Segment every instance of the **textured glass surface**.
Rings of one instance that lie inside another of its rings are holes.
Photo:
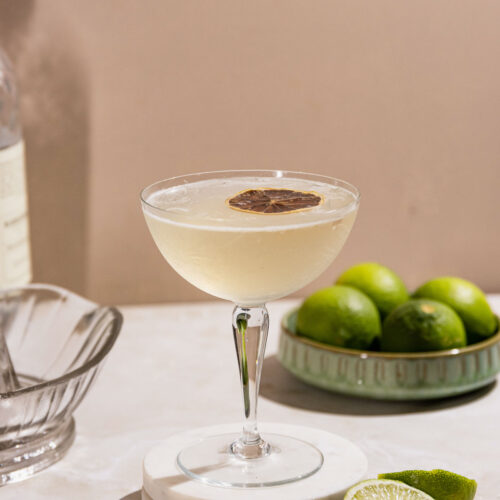
[[[116,340],[122,323],[121,313],[112,307],[102,307],[59,287],[36,284],[0,291],[0,329],[8,348],[19,386],[8,392],[0,392],[0,484],[22,479],[58,460],[71,444],[74,437],[74,425],[72,414],[94,381],[104,359]]]

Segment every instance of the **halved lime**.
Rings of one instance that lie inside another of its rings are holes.
[[[343,500],[371,500],[375,499],[382,500],[434,500],[431,496],[400,481],[381,479],[374,479],[361,482],[350,488]]]
[[[448,471],[439,469],[429,471],[421,470],[410,470],[392,473],[380,474],[378,479],[388,479],[401,481],[411,486],[419,489],[430,495],[436,500],[472,500],[475,496],[477,485],[476,481]]]

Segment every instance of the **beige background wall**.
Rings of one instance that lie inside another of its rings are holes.
[[[246,1],[138,0],[0,0],[0,42],[14,61],[22,89],[22,108],[26,135],[35,279],[64,285],[97,300],[115,303],[204,299],[208,297],[187,284],[164,263],[147,232],[138,203],[139,188],[158,179],[194,171],[233,168],[277,168],[310,171],[344,177],[362,190],[362,204],[355,230],[335,265],[307,290],[329,283],[340,269],[361,260],[378,260],[397,269],[412,287],[432,275],[452,273],[472,279],[489,291],[500,291],[499,251],[500,139],[500,1],[305,0]]]

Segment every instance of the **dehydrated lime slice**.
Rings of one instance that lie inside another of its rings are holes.
[[[323,196],[313,191],[303,191],[288,189],[262,188],[244,190],[231,197],[226,200],[226,204],[231,208],[235,210],[251,213],[262,214],[281,214],[297,212],[312,208],[318,206],[323,203]]]

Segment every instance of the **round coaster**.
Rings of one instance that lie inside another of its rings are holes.
[[[283,485],[259,488],[230,488],[211,486],[190,478],[180,471],[175,462],[180,450],[202,438],[214,435],[236,432],[241,428],[237,425],[222,425],[197,429],[174,435],[152,449],[146,456],[143,463],[143,500],[192,500],[196,499],[209,500],[283,499],[292,500],[341,498],[347,489],[355,483],[362,479],[367,469],[367,459],[360,449],[348,440],[337,435],[321,430],[305,427],[280,424],[267,424],[263,423],[259,427],[264,439],[267,433],[271,433],[294,437],[313,444],[322,452],[325,460],[321,469],[305,479]]]

